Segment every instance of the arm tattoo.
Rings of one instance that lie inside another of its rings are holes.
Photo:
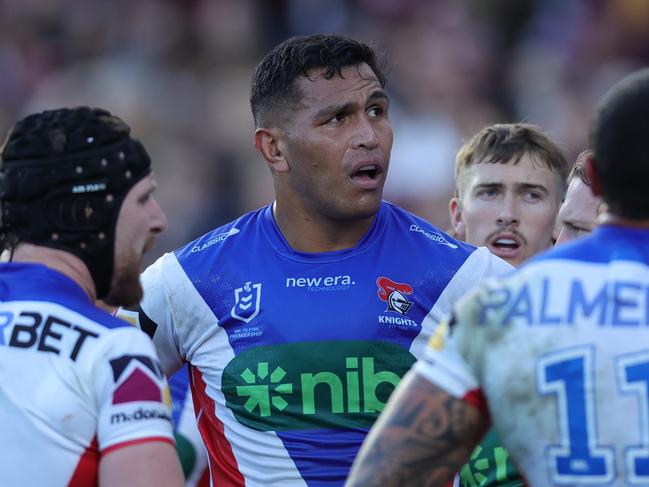
[[[384,487],[395,486],[404,487],[408,485],[425,486],[445,485],[468,458],[471,450],[484,434],[488,426],[489,419],[476,409],[433,385],[425,379],[409,374],[392,398],[368,437],[355,464],[348,486],[377,486]]]

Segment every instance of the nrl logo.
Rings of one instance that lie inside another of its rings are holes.
[[[378,293],[378,297],[387,304],[387,311],[392,311],[404,316],[405,316],[413,304],[407,300],[406,295],[412,294],[413,288],[408,284],[395,282],[388,278],[384,277],[378,277],[376,283],[379,288]]]
[[[261,289],[262,283],[251,284],[250,280],[244,284],[244,286],[235,290],[235,303],[231,311],[231,316],[236,319],[243,321],[247,323],[257,316],[259,312],[260,306]]]

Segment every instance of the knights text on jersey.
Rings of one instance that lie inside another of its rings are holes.
[[[145,290],[139,326],[152,333],[164,371],[171,374],[185,362],[190,363],[192,390],[197,405],[198,423],[209,452],[212,478],[228,479],[224,485],[342,485],[364,437],[399,380],[421,353],[433,329],[458,298],[485,276],[509,272],[511,267],[482,248],[478,249],[450,238],[428,223],[384,201],[372,227],[355,248],[311,255],[290,249],[276,225],[270,206],[250,213],[157,260],[141,277]]]
[[[146,441],[173,441],[167,385],[150,340],[140,331],[96,308],[78,285],[65,276],[42,265],[9,263],[0,265],[0,414],[0,429],[5,447],[0,455],[0,485],[14,486],[66,485],[75,486],[96,485],[100,457],[125,445]]]
[[[455,309],[447,337],[440,335],[432,339],[423,359],[414,367],[419,373],[457,397],[469,399],[481,395],[486,398],[494,424],[507,448],[531,485],[649,485],[649,231],[603,225],[589,237],[538,256],[509,278],[490,281],[460,301]]]

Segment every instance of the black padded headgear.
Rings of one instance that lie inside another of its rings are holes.
[[[150,172],[150,159],[142,144],[130,136],[130,128],[119,118],[102,109],[81,107],[72,109],[58,109],[31,115],[18,122],[10,132],[0,156],[0,249],[8,245],[10,239],[61,249],[76,255],[86,264],[95,283],[98,298],[104,297],[109,291],[113,272],[115,244],[115,231],[121,205],[129,190]]]

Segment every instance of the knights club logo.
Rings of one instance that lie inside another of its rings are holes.
[[[405,297],[413,293],[413,288],[411,285],[404,283],[398,283],[386,277],[379,277],[376,281],[378,288],[378,297],[388,305],[386,311],[392,311],[404,316],[405,316],[413,304]]]
[[[262,284],[258,283],[252,284],[250,281],[245,283],[243,287],[235,289],[235,303],[231,311],[231,316],[236,319],[249,323],[259,313],[260,307],[261,290]]]

